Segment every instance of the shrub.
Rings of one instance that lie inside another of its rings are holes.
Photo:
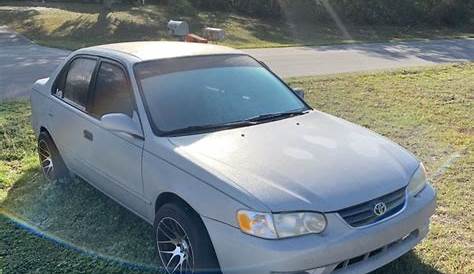
[[[336,9],[343,19],[353,23],[372,24],[402,25],[421,24],[448,25],[455,25],[468,24],[470,20],[474,15],[474,1],[470,0],[376,0],[326,0]],[[324,0],[316,0],[320,2]]]
[[[196,0],[192,3],[199,8],[210,10],[235,11],[257,16],[260,17],[279,17],[281,14],[281,8],[279,0]]]

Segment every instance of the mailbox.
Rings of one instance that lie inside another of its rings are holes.
[[[168,28],[169,34],[173,35],[174,36],[186,36],[188,33],[189,35],[189,26],[187,22],[185,21],[178,21],[170,20],[168,23]]]
[[[203,29],[203,36],[209,40],[212,41],[219,41],[224,39],[225,38],[225,34],[224,30],[217,28],[213,28],[207,27]]]

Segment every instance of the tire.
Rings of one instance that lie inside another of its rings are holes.
[[[218,261],[213,247],[207,231],[198,214],[186,205],[179,203],[166,203],[156,213],[154,225],[155,245],[157,249],[158,259],[160,263],[168,274],[179,273],[221,273]],[[182,268],[178,264],[181,263]]]
[[[44,176],[48,181],[52,182],[61,181],[69,177],[69,172],[55,144],[50,136],[47,132],[42,131],[39,135],[38,140],[38,154],[41,168]]]

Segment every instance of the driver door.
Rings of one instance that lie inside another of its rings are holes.
[[[101,58],[90,97],[88,109],[90,123],[87,129],[89,133],[89,142],[91,149],[89,160],[96,168],[97,176],[101,180],[97,180],[97,187],[140,215],[144,216],[144,206],[142,177],[141,173],[142,157],[144,140],[124,133],[113,132],[102,127],[100,119],[103,115],[113,113],[121,113],[129,116],[141,127],[133,92],[126,70],[119,63]]]

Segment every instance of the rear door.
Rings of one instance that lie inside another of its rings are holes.
[[[90,167],[92,163],[89,161],[90,149],[91,149],[90,142],[87,138],[87,133],[84,129],[88,128],[88,121],[83,118],[86,116],[86,109],[88,104],[91,85],[98,63],[98,58],[87,56],[78,56],[71,60],[63,69],[56,80],[52,90],[54,102],[51,107],[48,114],[50,119],[49,128],[51,134],[67,166],[73,171],[82,177],[88,180],[93,178],[94,173]]]

